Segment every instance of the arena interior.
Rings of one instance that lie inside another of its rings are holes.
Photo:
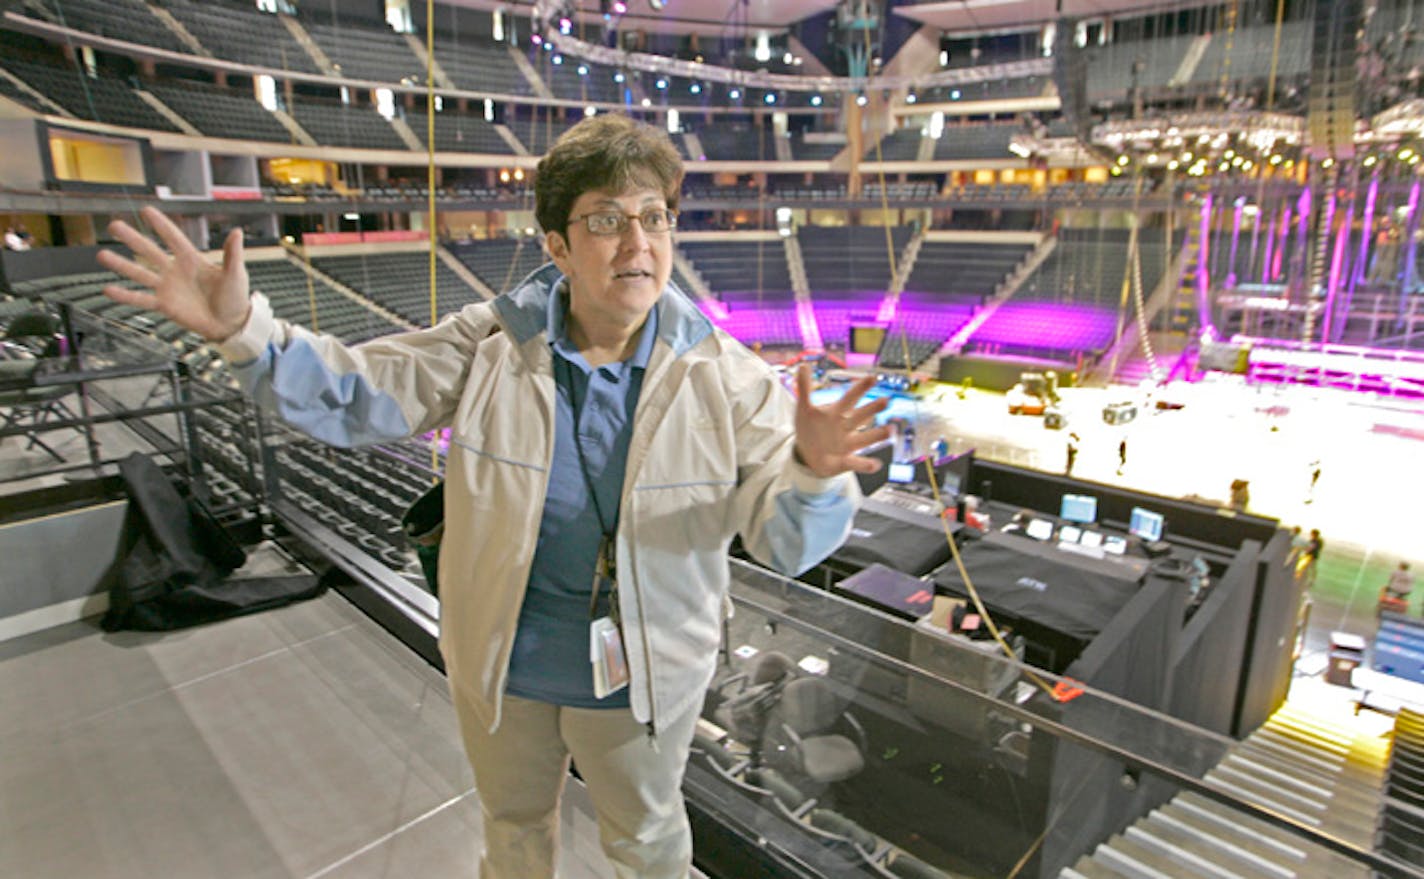
[[[789,375],[809,361],[822,400],[869,372],[896,428],[846,546],[796,581],[777,576],[732,547],[733,608],[684,783],[701,877],[1424,877],[1424,636],[1420,594],[1390,599],[1391,573],[1424,559],[1410,498],[1424,495],[1424,284],[1419,263],[1424,109],[1424,5],[1413,0],[725,0],[3,0],[0,10],[0,551],[0,875],[18,877],[473,877],[483,831],[437,648],[439,604],[403,515],[441,474],[446,436],[342,451],[302,436],[244,398],[224,361],[194,333],[102,295],[109,222],[156,205],[213,258],[231,228],[244,230],[250,277],[280,316],[357,344],[501,295],[546,261],[533,209],[534,168],[551,143],[585,116],[621,112],[665,130],[686,163],[672,281],[713,323]],[[168,631],[144,612],[151,595],[112,596],[158,536],[142,510],[204,510],[181,521],[210,556],[177,576],[209,591]],[[560,876],[609,877],[588,798],[575,774],[565,797]],[[782,685],[815,694],[815,715],[778,701]],[[238,585],[250,614],[215,597],[217,581]],[[141,503],[130,487],[140,470],[163,488]],[[786,679],[769,684],[770,659],[790,660]]]

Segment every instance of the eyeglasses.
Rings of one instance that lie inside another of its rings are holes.
[[[570,218],[570,223],[583,221],[591,234],[598,236],[615,236],[623,234],[628,228],[631,220],[637,219],[646,235],[664,235],[676,228],[677,213],[667,208],[650,208],[638,214],[627,214],[620,211],[597,211]]]

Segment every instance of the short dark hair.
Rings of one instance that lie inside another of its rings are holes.
[[[535,184],[535,212],[537,220],[544,231],[566,235],[573,204],[584,192],[600,190],[621,193],[637,187],[657,188],[665,197],[669,208],[677,209],[684,172],[681,157],[665,133],[651,126],[618,114],[602,114],[584,119],[560,136],[538,166]]]

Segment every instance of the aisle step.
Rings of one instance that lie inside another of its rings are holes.
[[[1271,875],[1234,869],[1222,863],[1221,853],[1213,847],[1183,846],[1164,835],[1152,831],[1139,824],[1128,828],[1122,835],[1145,850],[1153,852],[1182,871],[1183,875],[1201,876],[1205,879],[1277,879]]]
[[[1368,875],[1369,871],[1345,857],[1266,822],[1243,814],[1197,794],[1186,792],[1177,797],[1172,805],[1183,809],[1227,833],[1249,834],[1284,852],[1295,851],[1296,876],[1316,875],[1329,879]]]
[[[1288,867],[1262,853],[1232,842],[1216,834],[1209,833],[1159,809],[1147,817],[1145,829],[1171,843],[1191,850],[1215,852],[1222,863],[1249,876],[1267,877],[1271,879],[1292,879],[1294,872]],[[1257,846],[1258,849],[1269,851],[1267,846]]]
[[[1120,836],[1114,836],[1095,851],[1099,859],[1113,868],[1134,879],[1181,879],[1182,874],[1178,865],[1150,850]]]

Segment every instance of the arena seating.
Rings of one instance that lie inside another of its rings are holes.
[[[904,355],[907,348],[910,356],[908,368],[917,367],[932,355],[972,317],[982,302],[981,298],[970,295],[927,295],[908,291],[902,294],[893,320],[889,326],[877,356],[877,363],[892,368],[907,368]]]
[[[65,67],[8,57],[0,61],[0,65],[39,92],[62,106],[76,117],[115,125],[169,132],[178,130],[169,120],[138,98],[128,86],[119,80],[109,76],[98,78],[89,76],[75,66]]]
[[[754,125],[737,122],[717,122],[697,128],[696,133],[702,145],[708,160],[717,161],[773,161],[776,155],[772,139],[774,135],[769,125]]]
[[[191,55],[192,50],[150,12],[149,6],[141,0],[66,0],[61,4],[28,4],[17,10],[27,15],[45,15],[57,24],[84,32]]]
[[[542,155],[555,140],[582,118],[578,116],[562,119],[554,117],[551,111],[546,109],[529,115],[506,119],[505,123],[508,128],[532,155]]]
[[[766,297],[790,301],[792,289],[790,271],[786,261],[784,246],[778,239],[757,241],[679,242],[679,247],[692,263],[712,291],[720,297],[732,291],[762,291]]]
[[[935,145],[934,156],[936,160],[1004,159],[1012,157],[1008,147],[1013,135],[1024,130],[1020,123],[972,123],[974,124],[946,125]]]
[[[338,102],[302,98],[294,100],[290,111],[300,125],[321,145],[407,151],[408,147],[387,121],[371,106],[344,105]]]
[[[791,139],[792,156],[798,160],[818,160],[823,161],[832,159],[846,147],[844,139],[829,141],[807,141],[804,132],[797,132]]]
[[[456,258],[489,287],[497,293],[512,289],[529,274],[547,261],[541,241],[535,238],[460,241],[449,244],[447,248]]]
[[[910,274],[905,283],[904,290],[924,294],[945,293],[983,298],[992,294],[1008,273],[1021,263],[1032,249],[1029,244],[927,240],[921,246]]]
[[[309,290],[307,272],[287,260],[249,262],[249,274],[252,287],[266,294],[276,315],[302,325],[335,335],[347,342],[357,342],[398,331],[401,327],[331,287],[319,277],[312,278]],[[315,297],[316,321],[312,314],[312,293]]]
[[[875,161],[878,157],[884,161],[912,161],[918,157],[920,145],[924,135],[922,129],[917,125],[899,128],[880,139],[877,152],[877,145],[873,143],[867,147],[862,158],[866,161]]]
[[[1049,256],[1023,283],[1015,294],[1015,301],[1029,300],[1089,304],[1115,309],[1120,299],[1124,274],[1128,261],[1127,244],[1130,232],[1124,229],[1076,230],[1061,231],[1058,245]],[[1149,296],[1159,282],[1170,257],[1160,230],[1142,230],[1139,235],[1143,295]]]
[[[194,0],[166,0],[164,7],[216,57],[255,66],[313,74],[320,73],[310,56],[275,15],[254,11],[252,4],[238,3],[228,0],[198,2]]]
[[[429,297],[429,258],[427,253],[414,251],[318,257],[312,260],[313,266],[420,327],[431,323]],[[444,264],[437,261],[437,284],[439,312],[442,317],[480,299],[463,280]]]
[[[233,139],[266,141],[286,143],[292,141],[292,135],[275,117],[252,98],[251,93],[242,94],[217,87],[186,83],[178,86],[173,80],[161,83],[144,83],[143,88],[151,93],[206,135]]]
[[[1097,305],[1010,301],[999,306],[969,339],[970,350],[986,353],[1059,359],[1101,354],[1112,341],[1116,320],[1116,308]]]
[[[1224,78],[1230,81],[1264,80],[1270,75],[1275,35],[1274,25],[1262,25],[1237,29],[1231,34],[1219,31],[1213,35],[1193,73],[1192,82],[1196,84],[1214,85]],[[1278,78],[1298,76],[1309,72],[1311,55],[1310,23],[1306,21],[1288,21],[1282,26],[1279,50],[1276,56],[1276,74]]]
[[[813,226],[799,226],[797,235],[813,300],[843,298],[836,294],[854,291],[870,291],[882,296],[892,285],[891,247],[896,268],[902,265],[903,250],[912,235],[908,226],[891,227],[888,246],[884,227],[873,226],[821,227]]]
[[[472,113],[463,113],[447,110],[435,113],[435,146],[438,151],[495,154],[513,154],[514,150],[483,116]],[[415,106],[405,110],[407,123],[422,143],[427,143],[427,118],[425,112],[425,104],[422,100],[416,102]]]
[[[1040,97],[1045,93],[1051,80],[1042,76],[1029,76],[998,80],[993,80],[927,89],[916,96],[921,103],[947,103],[971,101],[990,101]]]
[[[626,84],[616,81],[619,71],[590,61],[562,56],[552,52],[542,52],[536,60],[535,69],[556,97],[568,100],[622,103]]]
[[[1118,41],[1105,46],[1094,46],[1086,49],[1087,91],[1090,99],[1096,101],[1120,101],[1126,98],[1130,89],[1160,89],[1166,87],[1176,73],[1197,35],[1190,35],[1137,39],[1130,32]]]
[[[493,91],[507,94],[526,95],[532,92],[530,84],[513,63],[506,47],[497,43],[486,33],[459,34],[457,38],[436,33],[434,57],[437,63],[458,89],[467,90]]]
[[[337,68],[341,77],[391,83],[411,82],[424,83],[427,65],[417,58],[405,40],[389,29],[377,29],[345,24],[329,24],[307,21],[304,28]]]
[[[751,296],[733,298],[725,302],[728,313],[725,319],[707,311],[709,318],[735,338],[748,345],[757,344],[800,348],[804,343],[795,307],[787,298],[770,305]]]

